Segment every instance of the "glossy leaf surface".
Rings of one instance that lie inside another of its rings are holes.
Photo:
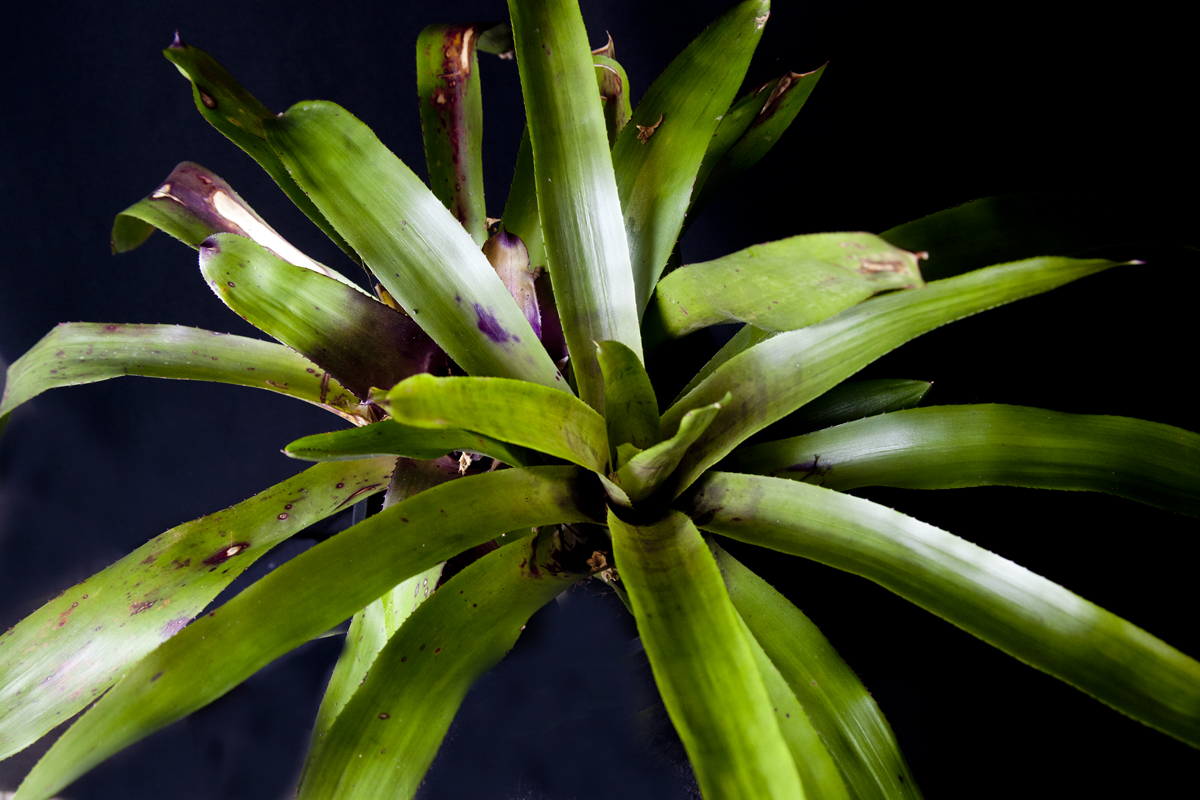
[[[749,447],[732,454],[722,468],[800,480],[841,490],[871,485],[929,489],[992,485],[1105,492],[1200,517],[1200,435],[1172,426],[1124,417],[1071,414],[1017,406],[984,404],[925,408],[880,415],[786,440]]]
[[[922,797],[884,714],[852,668],[843,659],[813,622],[786,598],[714,543],[710,543],[734,607],[796,696],[838,768],[852,795],[859,800],[880,800]]]
[[[805,796],[794,764],[773,713],[768,695],[712,554],[689,519],[675,511],[655,525],[636,526],[623,522],[610,511],[608,522],[621,581],[629,595],[640,634],[662,699],[688,754],[702,793],[708,798],[801,798]]]
[[[239,504],[163,532],[106,569],[69,588],[0,637],[0,759],[21,750],[95,700],[120,677],[122,670],[183,629],[220,592],[272,547],[311,524],[347,507],[350,498],[363,499],[385,488],[394,463],[391,458],[316,466]]]
[[[606,472],[608,448],[604,419],[573,396],[534,384],[514,380],[493,378],[440,378],[420,374],[402,382],[389,392],[384,405],[397,421],[411,426],[438,429],[451,428],[465,429],[571,461],[599,473]]]
[[[482,144],[482,98],[476,47],[480,26],[468,25],[430,25],[421,32],[416,43],[417,80],[421,122],[430,186],[434,194],[462,224],[478,246],[482,246],[487,237],[487,228],[481,152]]]
[[[437,458],[457,450],[474,452],[487,455],[513,466],[526,466],[537,463],[536,458],[522,448],[476,433],[459,429],[437,429],[413,427],[393,420],[385,420],[371,425],[309,436],[293,441],[284,448],[284,453],[294,458],[309,461],[351,460],[386,455],[424,460]]]
[[[575,502],[579,471],[571,466],[499,471],[455,480],[405,500],[301,554],[257,582],[210,615],[200,619],[127,670],[124,677],[61,737],[20,786],[21,800],[44,800],[114,753],[227,693],[261,667],[341,622],[403,580],[506,531],[561,522],[584,522],[589,516]]]
[[[200,269],[215,294],[234,311],[265,332],[322,366],[363,401],[373,387],[387,389],[414,373],[447,370],[444,353],[413,319],[360,291],[348,287],[329,278],[285,262],[250,240],[231,234],[218,234],[205,241],[200,250]]]
[[[591,53],[579,8],[573,0],[510,0],[509,6],[532,151],[542,234],[556,301],[581,398],[597,412],[603,409],[603,380],[595,355],[595,341],[619,341],[640,355],[641,343],[629,250]]]
[[[175,40],[163,53],[192,84],[195,105],[204,118],[231,141],[257,161],[296,206],[352,258],[359,262],[358,255],[290,175],[288,170],[266,141],[264,122],[276,116],[247,91],[218,62],[205,52],[182,42],[177,33]]]
[[[998,305],[1052,289],[1079,278],[1116,266],[1111,261],[1046,258],[995,266],[954,278],[928,283],[925,288],[874,298],[817,325],[776,335],[730,358],[663,414],[663,434],[672,436],[686,410],[719,401],[726,392],[734,392],[730,408],[713,423],[683,460],[678,476],[680,490],[749,436],[809,402],[892,349],[939,326]],[[738,391],[745,386],[762,386],[762,392]]]
[[[678,239],[696,175],[713,134],[741,84],[770,12],[769,0],[744,0],[705,29],[649,87],[612,151],[612,163],[615,170],[632,266],[639,314],[644,309]],[[645,131],[657,125],[647,137]]]
[[[359,401],[318,366],[288,348],[273,343],[180,326],[89,323],[61,323],[8,368],[3,400],[0,404],[0,420],[6,417],[13,409],[49,389],[86,384],[128,375],[221,382],[270,390],[335,409],[354,409]]]
[[[1130,623],[1014,563],[962,539],[883,506],[822,487],[768,477],[711,472],[698,482],[687,511],[705,530],[816,561],[866,577],[1021,660],[1071,684],[1120,711],[1193,746],[1200,746],[1200,663]]]
[[[351,798],[355,800],[409,798],[416,793],[462,701],[474,682],[499,662],[513,646],[531,615],[583,576],[563,569],[539,541],[550,537],[541,535],[485,555],[448,581],[423,603],[380,653],[362,685],[312,755],[312,765],[301,784],[297,798]]]
[[[382,284],[411,317],[468,373],[516,378],[567,389],[524,316],[471,237],[412,171],[395,157],[363,123],[335,104],[324,102],[301,103],[266,124],[268,138],[297,181],[362,256]]]
[[[647,326],[660,323],[666,336],[676,338],[714,324],[741,321],[770,332],[794,330],[826,319],[880,292],[922,286],[917,256],[888,244],[874,235],[862,233],[824,233],[797,236],[751,247],[712,261],[682,266],[659,281],[647,312]]]

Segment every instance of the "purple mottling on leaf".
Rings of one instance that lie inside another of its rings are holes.
[[[485,310],[480,304],[476,303],[474,309],[478,317],[478,328],[488,336],[493,342],[502,343],[509,341],[512,337],[500,324],[496,318],[489,310]]]

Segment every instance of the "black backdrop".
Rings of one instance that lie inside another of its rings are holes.
[[[865,375],[932,379],[931,403],[1011,402],[1069,411],[1130,415],[1200,429],[1186,381],[1196,365],[1192,308],[1200,258],[1178,244],[1195,242],[1194,147],[1181,118],[1194,96],[1196,70],[1184,61],[1183,23],[1147,2],[1110,16],[1065,3],[954,4],[777,4],[748,82],[832,63],[797,123],[766,160],[697,219],[684,243],[685,261],[697,261],[785,235],[822,230],[878,230],[975,197],[1038,189],[1117,206],[1142,228],[1146,244],[1112,254],[1142,256],[1148,264],[1114,271],[934,332],[872,365]],[[122,258],[107,253],[112,215],[152,190],[179,160],[194,160],[218,172],[302,251],[357,274],[256,165],[198,117],[186,83],[159,54],[177,26],[186,41],[210,52],[273,110],[310,97],[334,100],[354,111],[419,175],[424,172],[413,78],[413,42],[425,23],[502,18],[504,3],[451,0],[439,3],[25,3],[8,13],[0,74],[0,357],[10,363],[60,321],[169,322],[257,335],[215,299],[196,273],[194,254],[161,233]],[[302,469],[277,451],[297,436],[337,427],[327,415],[283,398],[224,386],[130,379],[46,394],[17,412],[0,449],[0,625],[7,627],[64,587],[102,568],[163,529],[234,503]],[[859,578],[738,547],[736,551],[810,613],[863,679],[891,720],[927,797],[1171,792],[1200,768],[1197,752],[1124,717]],[[636,634],[610,597],[586,589],[538,614],[511,657],[470,695],[424,788],[424,797],[688,797],[686,775],[670,745],[643,748],[629,719],[643,691],[626,643]],[[927,494],[874,490],[867,495],[978,542],[1124,616],[1192,655],[1200,655],[1194,616],[1196,521],[1110,497],[991,488]],[[340,645],[326,638],[280,660],[217,703],[118,756],[65,792],[70,798],[284,798],[297,771],[316,703]],[[621,2],[584,3],[584,15],[597,47],[610,30],[637,96],[726,2]],[[489,212],[498,215],[511,175],[523,114],[515,65],[483,55]],[[13,788],[41,746],[0,765],[0,790]],[[311,544],[298,539],[263,561],[262,570]]]

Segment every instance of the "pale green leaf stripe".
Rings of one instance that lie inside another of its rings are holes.
[[[428,26],[419,33],[416,45],[417,83],[421,125],[430,185],[433,193],[464,227],[479,247],[488,239],[481,153],[482,139],[482,96],[476,49],[478,36],[486,25],[441,24]]]
[[[537,339],[527,320],[471,237],[413,172],[383,145],[370,129],[347,111],[329,102],[304,102],[265,124],[268,140],[296,179],[317,205],[360,254],[382,284],[413,319],[468,373],[516,378],[568,390],[565,383]]]
[[[837,765],[855,800],[919,800],[921,795],[893,732],[884,715],[853,669],[846,663],[813,622],[776,590],[714,543],[710,542],[734,607],[787,682]]]
[[[729,404],[732,395],[727,394],[721,402],[695,409],[685,414],[676,433],[671,438],[629,458],[616,473],[615,480],[631,502],[637,502],[649,496],[665,481],[678,465],[690,446],[699,438],[716,417],[723,407]]]
[[[370,425],[304,437],[287,445],[282,452],[291,457],[308,461],[352,460],[375,456],[389,455],[423,460],[434,459],[456,450],[473,452],[486,455],[513,466],[527,466],[539,463],[534,456],[522,448],[466,430],[417,428],[391,419]]]
[[[237,505],[165,531],[103,571],[70,588],[0,636],[0,758],[6,758],[30,744],[92,702],[117,679],[124,668],[182,630],[198,612],[270,548],[313,523],[385,488],[395,460],[379,459],[316,466]]]
[[[499,662],[514,645],[529,616],[583,576],[564,570],[553,558],[547,537],[539,536],[525,543],[491,552],[462,571],[420,606],[381,652],[362,685],[312,754],[312,764],[297,793],[298,800],[336,798],[360,800],[388,800],[414,797],[462,701],[475,681]]]
[[[664,703],[687,752],[704,797],[753,800],[805,797],[795,765],[774,716],[768,695],[712,554],[689,519],[674,511],[655,525],[636,526],[623,522],[610,511],[608,519],[616,563],[633,608],[639,632]]]
[[[646,326],[661,326],[666,337],[677,338],[710,325],[741,321],[771,332],[797,329],[826,319],[882,291],[923,286],[917,256],[868,233],[822,233],[796,236],[773,242],[756,245],[712,261],[683,266],[659,281],[647,312]]]
[[[806,715],[805,710],[778,668],[774,665],[739,614],[739,623],[753,654],[758,671],[763,680],[778,725],[791,754],[803,787],[806,800],[850,800],[845,783],[824,744]]]
[[[1071,414],[1017,406],[985,404],[921,408],[881,415],[797,437],[734,451],[721,468],[794,479],[842,490],[865,486],[888,486],[919,489],[934,489],[994,485],[1104,492],[1200,517],[1200,435],[1176,427],[1125,417]]]
[[[713,472],[700,479],[687,511],[703,529],[743,541],[811,559],[866,577],[1023,661],[1073,685],[1118,710],[1191,745],[1200,747],[1200,664],[1145,631],[1032,572],[960,538],[875,503],[821,487],[767,477]]]
[[[638,312],[643,311],[679,236],[696,176],[714,132],[741,84],[770,12],[769,0],[744,0],[705,29],[649,87],[611,153],[630,250]],[[639,136],[639,126],[646,128],[660,123],[647,140]]]
[[[61,323],[8,368],[4,395],[0,405],[0,420],[6,417],[13,409],[49,389],[86,384],[127,375],[220,382],[270,390],[336,410],[354,410],[359,401],[314,363],[282,345],[182,326],[90,323]]]
[[[209,236],[218,233],[234,233],[255,241],[283,260],[330,277],[361,292],[358,286],[334,270],[309,258],[285,240],[252,209],[223,179],[200,165],[182,161],[150,195],[117,215],[111,235],[113,253],[122,253],[136,248],[157,228],[195,249]]]
[[[438,378],[428,375],[417,375],[402,382],[391,390],[382,404],[397,421],[412,426],[437,429],[456,428],[474,431],[483,435],[562,458],[599,473],[605,474],[609,456],[604,418],[575,397],[534,384],[509,379],[452,377]]]
[[[235,80],[218,62],[205,52],[181,42],[177,34],[175,40],[163,53],[192,84],[195,105],[200,114],[222,134],[257,161],[296,206],[356,262],[361,258],[322,214],[292,177],[283,163],[266,141],[264,123],[275,115]]]
[[[45,800],[114,753],[224,695],[266,664],[335,626],[403,580],[504,532],[547,524],[589,521],[576,502],[579,470],[573,466],[502,470],[455,480],[405,500],[309,550],[264,577],[210,615],[200,619],[142,659],[56,742],[21,785],[20,800]]]
[[[649,377],[638,356],[619,342],[602,342],[597,345],[597,356],[605,381],[604,414],[613,463],[616,463],[615,451],[620,445],[629,444],[643,450],[659,443],[662,437],[657,400]]]
[[[199,269],[213,291],[230,308],[252,324],[322,366],[362,400],[366,400],[372,387],[387,389],[410,375],[447,368],[444,353],[411,318],[370,296],[310,270],[303,269],[278,258],[259,245],[241,236],[225,233],[208,238],[200,248]]]
[[[899,345],[944,324],[1011,301],[1050,290],[1071,281],[1118,265],[1112,261],[1059,258],[1038,258],[984,269],[953,278],[929,283],[922,289],[876,297],[825,321],[799,330],[782,333],[745,350],[727,361],[663,414],[663,435],[672,435],[687,410],[719,401],[727,391],[735,393],[730,408],[713,423],[684,458],[676,476],[678,493],[752,434],[799,408]],[[743,391],[746,386],[763,387],[761,391]]]
[[[579,7],[573,0],[510,0],[509,6],[531,142],[542,235],[556,301],[581,399],[598,412],[603,409],[603,379],[595,357],[595,341],[620,341],[640,356],[642,349],[630,256],[592,57]]]

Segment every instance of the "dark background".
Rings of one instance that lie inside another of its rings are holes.
[[[973,198],[1012,191],[1047,190],[1084,204],[1103,202],[1138,231],[1143,244],[1109,253],[1147,260],[931,333],[871,366],[865,375],[933,380],[928,403],[1011,402],[1069,411],[1128,415],[1199,429],[1188,379],[1196,367],[1193,309],[1200,258],[1180,244],[1196,244],[1194,138],[1181,119],[1195,99],[1196,69],[1185,60],[1184,23],[1150,2],[1125,6],[1118,15],[1063,2],[988,4],[780,3],[766,29],[748,84],[832,62],[796,124],[763,163],[700,216],[684,241],[685,261],[698,261],[781,236],[823,230],[879,230]],[[199,118],[187,83],[160,54],[178,26],[184,40],[211,53],[273,110],[310,97],[334,100],[358,114],[418,175],[424,172],[414,81],[414,38],[427,23],[502,18],[503,2],[433,3],[25,3],[7,12],[0,70],[0,359],[11,363],[59,321],[163,322],[257,335],[216,300],[197,274],[195,254],[161,233],[125,257],[108,254],[112,215],[153,190],[179,160],[197,161],[218,173],[299,249],[356,277],[361,274],[287,201],[258,166]],[[0,626],[7,627],[53,595],[175,524],[237,502],[303,468],[277,451],[298,436],[339,426],[323,412],[272,394],[218,385],[131,379],[48,393],[18,410],[0,448]],[[1196,781],[1197,751],[1147,729],[857,577],[743,547],[734,549],[820,624],[888,714],[926,796],[1173,794]],[[536,616],[512,656],[471,693],[428,779],[423,798],[688,797],[686,771],[668,742],[644,747],[628,717],[643,705],[645,672],[627,646],[636,633],[611,596],[583,588]],[[934,493],[873,490],[864,494],[970,539],[1076,591],[1193,655],[1200,655],[1195,617],[1197,521],[1107,496],[990,488]],[[341,645],[327,638],[291,653],[215,704],[117,756],[66,791],[69,798],[282,798],[290,796],[319,696]],[[584,2],[584,15],[596,47],[610,30],[636,97],[727,2]],[[515,65],[482,54],[489,212],[498,216],[511,176],[523,115]],[[40,747],[0,764],[0,790],[14,788]],[[263,570],[311,544],[299,538],[260,562]]]

